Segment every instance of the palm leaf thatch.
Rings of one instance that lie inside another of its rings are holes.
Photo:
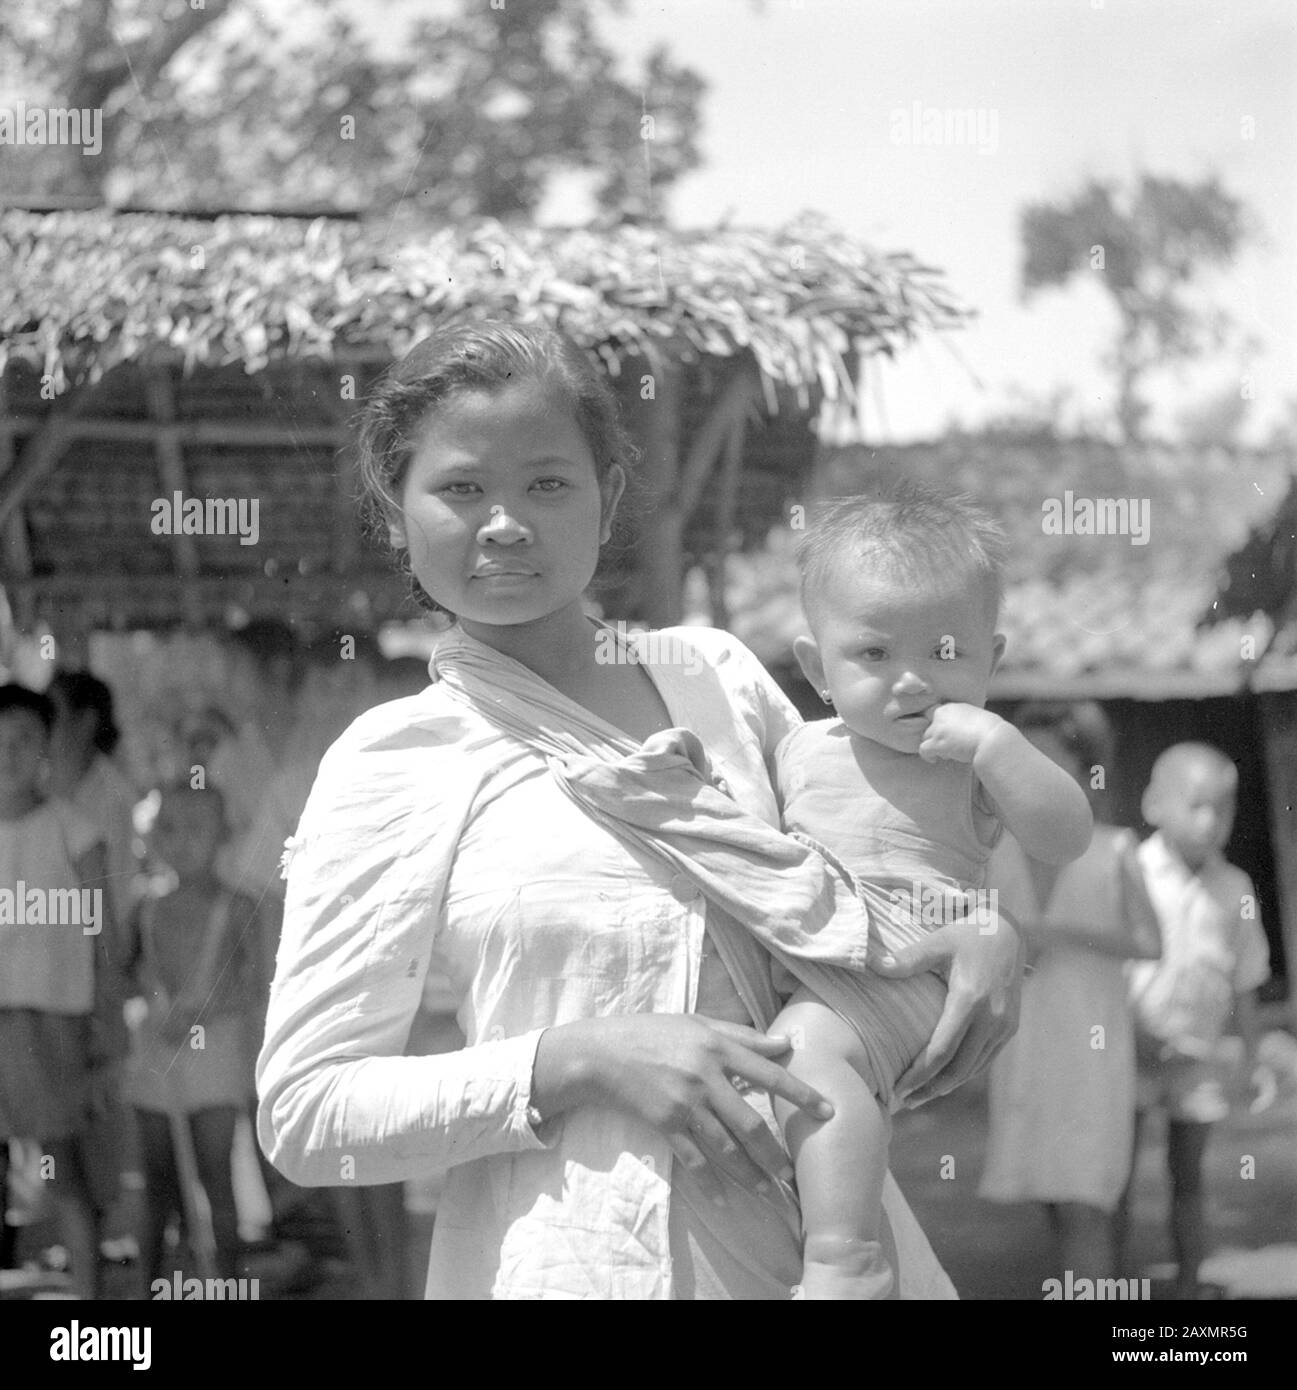
[[[726,553],[766,531],[809,470],[814,442],[809,420],[823,400],[853,403],[859,361],[968,318],[938,273],[905,254],[879,254],[810,216],[773,231],[728,228],[687,232],[630,225],[587,229],[519,227],[486,221],[414,235],[341,219],[233,215],[209,218],[93,211],[37,212],[0,211],[0,446],[0,555],[4,584],[25,615],[56,611],[64,622],[131,624],[216,621],[229,603],[322,613],[360,596],[368,613],[391,612],[386,564],[367,567],[346,485],[347,416],[380,369],[443,324],[465,317],[551,322],[602,362],[614,378],[641,448],[645,520],[606,589],[611,611],[660,623],[679,620],[685,572],[703,565],[722,621]],[[255,546],[224,536],[154,536],[142,522],[154,500],[177,493],[262,499],[262,532]],[[651,400],[643,391],[646,372],[658,388]]]
[[[938,274],[908,255],[875,253],[813,217],[774,231],[731,229],[683,233],[624,224],[607,230],[514,227],[488,221],[436,231],[418,240],[390,245],[381,228],[348,222],[233,215],[210,220],[97,211],[39,214],[10,210],[0,213],[0,256],[9,267],[0,287],[0,370],[11,354],[28,359],[62,388],[70,375],[93,377],[160,348],[191,365],[241,363],[252,373],[279,359],[374,351],[393,357],[441,323],[465,315],[551,320],[615,369],[626,354],[728,357],[748,349],[768,381],[832,399],[851,394],[851,355],[893,351],[921,331],[956,326],[967,317]]]

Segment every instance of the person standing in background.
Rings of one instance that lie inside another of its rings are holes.
[[[1106,773],[1112,766],[1112,735],[1099,706],[1086,702],[1068,705],[1032,704],[1019,711],[1014,722],[1029,741],[1070,773],[1090,792],[1096,823],[1091,846],[1081,858],[1060,868],[1029,858],[1014,838],[1006,835],[991,857],[986,880],[1014,916],[1035,960],[1024,986],[1019,1031],[991,1066],[988,1144],[980,1196],[999,1203],[1043,1203],[1054,1237],[1059,1268],[1079,1278],[1111,1278],[1117,1271],[1114,1214],[1125,1183],[1134,1128],[1135,1072],[1133,1029],[1126,997],[1125,960],[1154,960],[1161,949],[1157,920],[1144,888],[1134,832],[1104,823]]]
[[[1134,1009],[1138,1050],[1138,1113],[1129,1168],[1132,1180],[1147,1113],[1160,1108],[1167,1117],[1166,1159],[1171,1188],[1170,1230],[1177,1264],[1175,1298],[1192,1300],[1211,1292],[1198,1283],[1207,1241],[1202,1169],[1212,1126],[1229,1116],[1228,1071],[1219,1046],[1232,1024],[1242,1039],[1244,1063],[1253,1087],[1264,1083],[1254,1071],[1257,1049],[1255,992],[1270,976],[1267,944],[1259,918],[1255,888],[1249,876],[1223,856],[1233,828],[1238,787],[1237,767],[1221,750],[1207,743],[1185,742],[1164,750],[1155,762],[1141,811],[1155,833],[1139,847],[1139,863],[1161,927],[1164,948],[1160,959],[1131,966],[1129,995]],[[1124,1245],[1130,1194],[1129,1182],[1119,1207],[1119,1235]]]
[[[107,685],[87,671],[56,672],[47,690],[56,712],[50,756],[52,794],[70,802],[101,831],[106,849],[108,870],[107,889],[112,898],[115,918],[120,925],[128,920],[133,903],[134,881],[139,865],[134,846],[133,808],[139,799],[137,791],[112,757],[121,737],[115,721],[112,694]]]
[[[120,741],[111,688],[87,670],[56,672],[46,692],[56,710],[50,745],[50,789],[53,796],[68,802],[94,826],[101,836],[107,867],[106,891],[117,933],[102,942],[100,961],[108,963],[119,981],[131,949],[126,929],[134,910],[140,861],[136,853],[133,812],[140,795],[112,757]],[[110,1213],[119,1199],[129,1150],[129,1118],[122,1104],[120,1067],[113,1066],[104,1076],[98,1102],[83,1136],[91,1194],[107,1230]],[[113,1033],[108,1043],[114,1057],[124,1057],[129,1040],[122,1009],[122,1000],[105,1015],[103,1026]]]

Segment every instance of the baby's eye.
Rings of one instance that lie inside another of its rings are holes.
[[[875,661],[886,659],[887,653],[885,648],[874,646],[862,650],[860,654],[864,660]]]

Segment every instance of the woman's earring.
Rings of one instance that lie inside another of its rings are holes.
[[[827,705],[831,706],[833,703],[833,699],[831,693],[828,689],[825,689],[820,692],[821,700]]]

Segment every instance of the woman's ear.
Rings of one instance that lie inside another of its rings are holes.
[[[805,676],[817,693],[823,692],[827,685],[822,657],[814,636],[802,635],[794,639],[793,648],[797,660]]]
[[[387,527],[389,542],[393,550],[404,550],[408,548],[408,542],[403,512],[394,506],[384,506],[384,517]]]
[[[602,507],[600,534],[600,545],[607,543],[611,536],[613,519],[626,487],[626,477],[623,469],[618,465],[613,464],[601,485]]]

